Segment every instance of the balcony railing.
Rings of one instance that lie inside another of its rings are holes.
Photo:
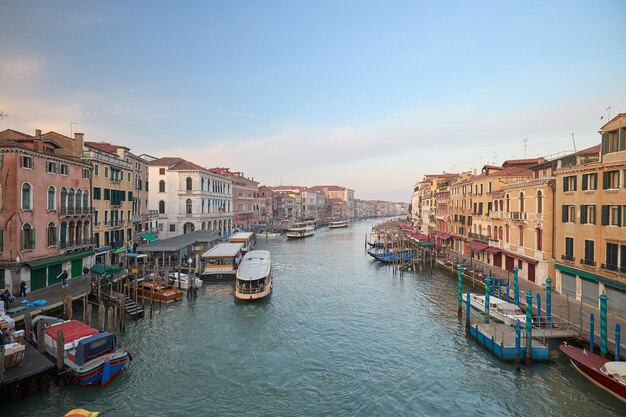
[[[525,212],[511,212],[507,214],[511,215],[510,216],[510,219],[519,221],[526,220],[527,220],[527,213]]]
[[[89,207],[81,207],[77,208],[73,207],[61,207],[58,209],[59,215],[65,216],[70,215],[89,215],[93,214],[93,208]]]
[[[562,255],[561,258],[563,260],[573,262],[574,260],[574,256],[572,255]]]
[[[58,246],[62,249],[71,249],[81,247],[92,246],[96,243],[94,238],[89,238],[87,239],[76,240],[70,241],[60,242]]]
[[[595,266],[596,264],[596,262],[594,260],[590,259],[582,259],[580,260],[581,264],[589,266]]]
[[[488,243],[490,239],[490,236],[476,233],[471,233],[470,231],[469,236],[469,238],[481,241]]]

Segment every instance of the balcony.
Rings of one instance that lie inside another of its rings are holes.
[[[471,239],[478,240],[483,242],[488,243],[490,239],[490,236],[476,233],[469,232],[469,238]]]
[[[122,201],[117,199],[115,200],[111,199],[110,202],[111,207],[120,207],[122,205]]]
[[[87,207],[80,208],[70,207],[60,207],[58,210],[59,215],[62,216],[73,216],[92,215],[93,213],[93,208]]]
[[[626,269],[626,267],[624,267],[618,268],[618,265],[612,264],[602,264],[601,267],[603,269],[616,272],[621,269],[621,272],[624,272]]]
[[[90,159],[105,163],[111,166],[118,167],[125,170],[132,170],[133,168],[131,163],[121,159],[103,154],[99,152],[91,150],[83,151],[83,159]]]
[[[525,212],[510,212],[509,214],[508,212],[510,220],[519,221],[523,221],[527,220],[527,213]]]
[[[132,222],[135,223],[142,222],[142,215],[138,214],[134,214],[133,216],[132,214]]]
[[[596,266],[596,262],[594,260],[590,259],[581,259],[580,262],[581,264],[594,267]]]
[[[504,213],[499,211],[493,211],[489,212],[489,218],[492,219],[503,219],[504,217]]]
[[[64,249],[66,250],[78,248],[82,247],[86,247],[95,245],[95,239],[93,238],[87,238],[89,239],[75,240],[71,241],[61,242],[59,244],[60,249]]]
[[[561,259],[565,261],[574,262],[575,259],[573,255],[563,255],[562,254]]]

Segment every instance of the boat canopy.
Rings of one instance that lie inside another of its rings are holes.
[[[114,350],[115,346],[115,338],[110,332],[102,332],[87,338],[80,340],[76,349],[75,356],[75,362],[78,366],[82,366],[87,361],[108,351]]]
[[[232,243],[245,242],[253,237],[254,233],[252,232],[237,232],[228,239]]]
[[[247,253],[244,257],[237,272],[237,279],[245,281],[257,280],[263,278],[269,274],[271,263],[270,251],[264,250],[255,250]]]
[[[241,251],[244,246],[244,243],[222,243],[215,246],[203,254],[202,257],[233,257],[237,255]]]
[[[98,334],[99,331],[90,327],[82,322],[75,320],[70,321],[67,321],[60,324],[50,326],[45,329],[45,333],[54,340],[57,341],[57,334],[60,330],[63,332],[65,345],[77,339]]]
[[[604,365],[608,373],[614,378],[622,383],[626,383],[626,362],[618,361],[611,361],[613,362],[608,362]]]

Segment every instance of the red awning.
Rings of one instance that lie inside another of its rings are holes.
[[[418,240],[425,240],[423,241],[429,240],[429,237],[426,235],[419,233],[409,233],[410,237],[411,237]]]
[[[444,240],[447,240],[451,238],[452,236],[449,234],[444,232],[442,233],[438,236],[438,237]]]
[[[495,254],[501,252],[501,250],[497,248],[489,247],[486,250],[485,248],[485,253]]]
[[[68,343],[80,338],[94,335],[100,332],[77,320],[73,320],[45,328],[45,333],[54,340],[56,340],[58,331],[62,331],[64,336],[64,342]]]
[[[482,251],[489,247],[488,246],[488,245],[475,241],[473,242],[471,242],[470,247],[472,250],[477,251]]]
[[[457,235],[452,235],[451,237],[456,240],[461,240],[461,237]]]
[[[508,251],[503,251],[504,254],[515,259],[517,259],[532,265],[536,265],[540,262],[539,261],[534,259],[523,256],[516,253],[506,252]]]

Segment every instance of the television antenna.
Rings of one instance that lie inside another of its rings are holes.
[[[527,150],[527,146],[528,138],[523,138],[525,139],[521,139],[523,140],[524,152],[524,159],[526,159]]]
[[[0,111],[0,119],[4,119],[4,118],[8,117],[8,114],[7,114],[2,111]]]

